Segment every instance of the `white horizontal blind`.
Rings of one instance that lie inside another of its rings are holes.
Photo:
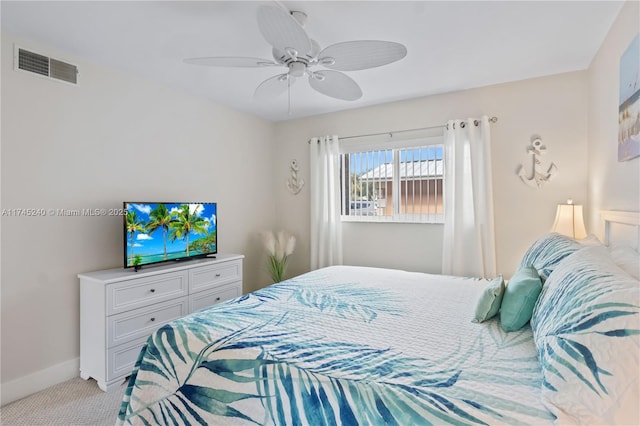
[[[418,222],[443,223],[443,148],[442,144],[423,146],[415,146],[408,148],[394,148],[342,153],[340,157],[341,179],[341,211],[343,220],[360,221]]]

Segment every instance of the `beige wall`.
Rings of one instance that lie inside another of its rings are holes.
[[[2,208],[118,208],[125,201],[218,201],[219,219],[219,251],[245,254],[245,291],[255,290],[270,282],[262,267],[261,248],[256,242],[257,232],[273,227],[275,211],[271,173],[274,160],[274,124],[153,83],[116,72],[25,41],[19,41],[20,46],[79,64],[79,85],[73,86],[12,69],[13,36],[2,34],[2,149],[1,188]],[[121,217],[2,217],[2,371],[3,397],[22,385],[20,379],[34,373],[33,381],[45,381],[59,373],[46,368],[61,365],[68,369],[76,365],[79,354],[79,285],[76,273],[122,266],[122,244]],[[41,370],[50,371],[51,375],[37,376]]]
[[[289,161],[297,158],[303,178],[308,181],[309,165],[307,140],[311,137],[328,134],[347,135],[364,134],[437,125],[455,118],[477,117],[484,114],[497,116],[500,120],[491,126],[498,271],[508,276],[513,273],[522,255],[531,242],[549,230],[553,222],[556,205],[571,197],[578,203],[585,203],[587,196],[587,73],[582,71],[498,85],[289,121],[277,124],[277,151],[275,169],[278,226],[290,230],[298,236],[300,244],[292,257],[290,270],[293,275],[309,269],[309,186],[297,195],[290,194],[285,187]],[[344,259],[347,264],[394,267],[416,271],[437,272],[441,270],[442,225],[387,224],[375,223],[344,223]],[[527,172],[531,170],[531,157],[526,153],[533,134],[540,135],[548,150],[543,161],[557,164],[559,175],[539,190],[525,185],[515,174],[519,164],[525,164]]]
[[[598,214],[599,210],[619,210],[640,211],[640,157],[624,162],[617,162],[617,151],[620,59],[630,42],[640,31],[640,1],[627,1],[590,66],[588,75],[589,115],[588,127],[589,145],[589,162],[588,225],[594,232],[598,231],[600,218]]]

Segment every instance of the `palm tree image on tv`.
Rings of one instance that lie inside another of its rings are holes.
[[[163,260],[167,260],[167,236],[170,226],[170,225],[174,218],[174,216],[170,213],[165,204],[160,203],[149,213],[150,221],[146,225],[147,233],[151,234],[157,229],[162,229],[163,249]]]
[[[181,205],[175,217],[176,219],[170,225],[171,231],[169,235],[172,242],[178,239],[184,239],[186,244],[186,255],[189,256],[189,235],[193,232],[197,234],[203,234],[207,232],[206,221],[202,218],[197,216],[190,211],[189,205]]]
[[[216,203],[124,203],[127,211],[126,222],[126,243],[125,266],[130,267],[137,267],[147,264],[193,257],[217,252],[217,212]]]
[[[126,218],[126,231],[128,235],[130,240],[129,244],[130,250],[128,254],[129,264],[133,265],[135,257],[134,252],[134,239],[136,232],[146,232],[145,228],[144,223],[139,220],[137,215],[135,211],[128,211]]]

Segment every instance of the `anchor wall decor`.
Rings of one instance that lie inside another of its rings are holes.
[[[527,177],[524,166],[520,165],[517,171],[517,174],[525,184],[532,187],[541,188],[543,184],[551,180],[558,172],[557,166],[552,162],[548,167],[544,166],[540,157],[545,154],[547,149],[545,145],[543,145],[540,137],[536,135],[532,136],[531,145],[526,151],[532,156],[533,165],[533,169],[530,177]]]
[[[290,172],[291,176],[286,183],[288,189],[291,193],[295,195],[299,193],[303,187],[305,183],[303,179],[298,178],[299,165],[295,159],[290,162]]]

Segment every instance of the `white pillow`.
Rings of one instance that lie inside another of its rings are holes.
[[[587,246],[602,245],[602,242],[595,235],[591,234],[589,234],[584,238],[577,241],[581,244]]]
[[[630,246],[624,245],[613,245],[609,247],[609,251],[614,262],[617,265],[636,279],[640,281],[640,254]]]
[[[590,246],[577,251],[563,259],[555,268],[547,280],[535,307],[531,323],[543,375],[541,393],[543,403],[557,418],[557,424],[640,424],[640,412],[638,406],[640,392],[640,284],[614,263],[605,246]]]

